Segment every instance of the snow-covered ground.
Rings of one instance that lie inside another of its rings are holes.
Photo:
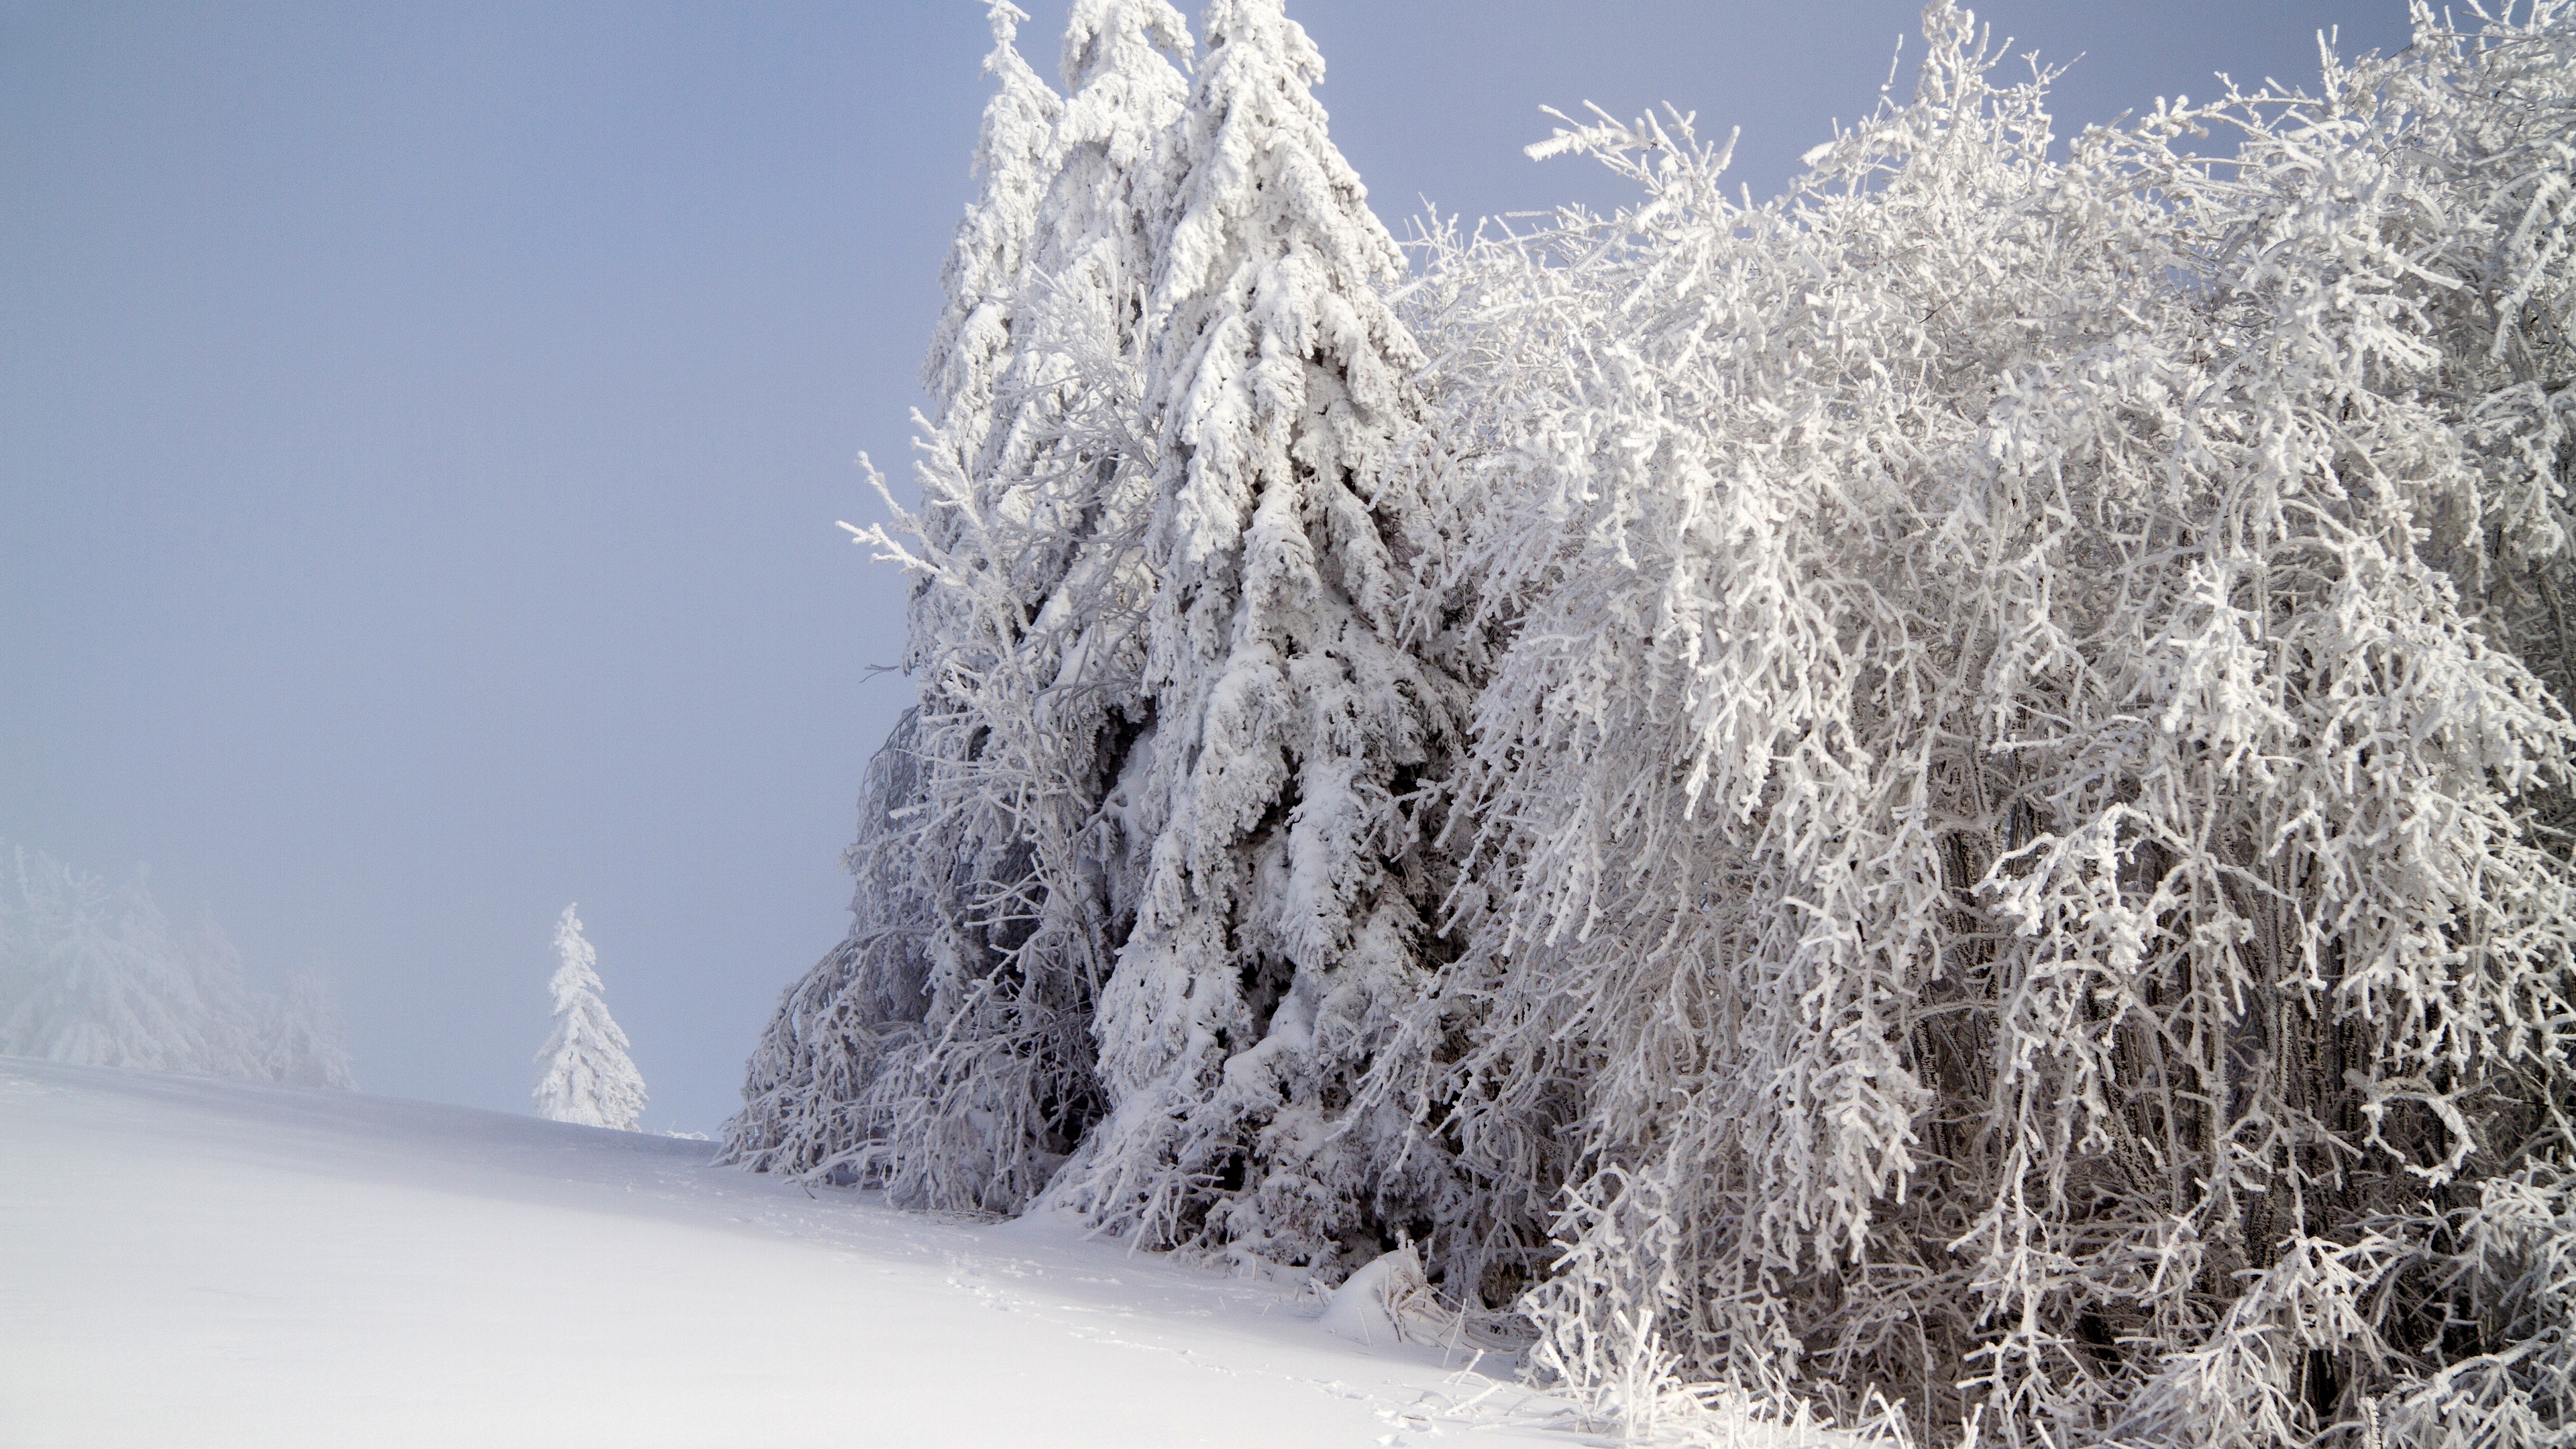
[[[953,1223],[887,1209],[870,1194],[804,1188],[708,1165],[709,1145],[391,1099],[0,1057],[0,1443],[15,1449],[108,1446],[725,1446],[1322,1446],[1598,1443],[1547,1425],[1544,1404],[1509,1386],[1456,1409],[1492,1384],[1436,1345],[1346,1342],[1320,1328],[1318,1298],[1084,1240],[1062,1222]]]

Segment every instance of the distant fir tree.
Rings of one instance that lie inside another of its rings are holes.
[[[337,994],[319,970],[308,969],[295,975],[282,995],[268,1003],[261,1073],[279,1084],[340,1090],[356,1089]]]
[[[554,1013],[554,1030],[537,1058],[541,1071],[532,1093],[539,1115],[550,1120],[634,1131],[646,1101],[645,1084],[627,1054],[627,1038],[608,1013],[596,969],[596,950],[585,940],[575,906],[568,906],[558,922],[555,941],[560,963],[550,982]]]

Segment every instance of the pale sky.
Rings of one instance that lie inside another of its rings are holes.
[[[780,992],[846,928],[845,846],[861,770],[907,694],[899,676],[902,584],[833,525],[877,516],[854,456],[901,469],[946,238],[967,195],[986,28],[976,3],[145,5],[0,0],[0,787],[0,836],[117,876],[141,861],[173,917],[211,909],[262,977],[321,961],[339,980],[365,1090],[523,1112],[546,1017],[552,921],[576,900],[653,1098],[645,1126],[711,1131],[736,1104],[742,1062]],[[1327,58],[1334,134],[1399,234],[1424,198],[1468,216],[1622,199],[1587,162],[1522,157],[1551,127],[1537,107],[1680,105],[1714,138],[1741,125],[1736,174],[1759,195],[1778,189],[1801,153],[1873,106],[1915,3],[1752,4],[1723,0],[1290,0]],[[2177,92],[2214,95],[2213,71],[2314,83],[2317,30],[2338,24],[2347,54],[2405,43],[2399,0],[2171,0],[2151,5],[2014,0],[1978,12],[2021,51],[2076,63],[2059,88],[2060,134]],[[1051,77],[1064,4],[1025,3],[1031,60]]]

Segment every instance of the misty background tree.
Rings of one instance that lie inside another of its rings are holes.
[[[344,1028],[329,979],[315,968],[295,974],[282,995],[265,994],[249,985],[238,953],[209,911],[187,930],[175,930],[152,897],[144,870],[117,886],[39,850],[14,845],[0,861],[0,1052],[81,1065],[193,1072],[340,1090],[354,1088]]]

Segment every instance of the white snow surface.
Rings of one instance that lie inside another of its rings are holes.
[[[429,1104],[221,1079],[0,1058],[0,1443],[20,1449],[114,1446],[721,1446],[794,1442],[873,1446],[1280,1446],[1603,1443],[1549,1427],[1547,1401],[1464,1370],[1470,1355],[1429,1343],[1354,1344],[1323,1331],[1318,1297],[1088,1240],[1061,1218],[991,1223],[893,1211],[870,1192],[817,1189],[708,1164],[709,1144]]]

